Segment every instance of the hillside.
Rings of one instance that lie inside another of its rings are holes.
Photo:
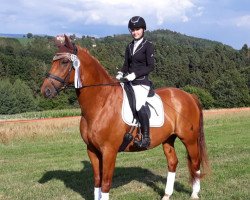
[[[151,32],[147,31],[144,36],[154,43],[155,49],[156,64],[154,72],[151,77],[156,88],[169,86],[181,88],[189,92],[197,94],[200,98],[205,108],[221,107],[242,107],[250,105],[249,89],[250,87],[250,51],[247,45],[244,45],[240,51],[236,50],[229,46],[218,42],[188,36],[168,30],[156,30]],[[73,90],[69,90],[58,98],[53,100],[46,100],[40,97],[40,88],[46,73],[50,67],[52,58],[56,50],[51,36],[37,36],[30,38],[0,38],[0,74],[1,80],[0,92],[6,93],[6,96],[1,95],[0,102],[2,106],[0,113],[4,114],[9,113],[23,112],[29,110],[40,110],[56,108],[74,107],[77,105],[75,95]],[[95,38],[87,36],[80,38],[75,38],[75,43],[88,49],[112,75],[116,74],[118,69],[122,66],[124,53],[127,43],[131,41],[131,37],[127,34],[99,38]],[[19,106],[21,94],[17,97],[12,97],[8,94],[14,94],[13,90],[20,91],[20,85],[25,88],[25,98],[29,105],[23,106],[22,110],[9,108]],[[16,98],[16,102],[9,99]],[[14,104],[6,103],[10,101]],[[17,79],[19,82],[15,83]]]

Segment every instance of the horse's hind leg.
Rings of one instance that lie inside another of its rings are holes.
[[[165,194],[162,200],[168,200],[172,194],[173,193],[175,177],[176,169],[178,162],[178,158],[177,158],[174,146],[175,138],[176,140],[176,135],[171,135],[163,145],[163,149],[168,162],[168,172],[166,186],[165,190]]]
[[[200,166],[199,147],[197,140],[193,141],[189,141],[189,142],[182,141],[185,145],[187,150],[188,156],[188,165],[191,177],[192,185],[192,192],[191,199],[199,199],[198,194],[200,190]]]
[[[101,154],[95,149],[88,146],[87,149],[88,155],[90,159],[92,165],[94,176],[94,200],[100,200],[101,198],[101,186],[102,176],[101,171],[102,159]]]

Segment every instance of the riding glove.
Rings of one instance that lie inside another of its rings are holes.
[[[124,77],[125,78],[129,81],[133,81],[136,77],[135,73],[133,72]]]
[[[123,77],[123,72],[119,71],[118,72],[116,76],[116,79],[119,80]]]

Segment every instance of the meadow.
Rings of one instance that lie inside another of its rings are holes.
[[[86,151],[86,145],[83,143],[79,133],[79,117],[74,118],[56,119],[27,122],[18,122],[14,123],[10,122],[0,123],[0,199],[8,200],[25,199],[25,200],[42,199],[62,200],[67,199],[82,199],[89,200],[93,199],[93,175],[91,167]],[[206,140],[211,169],[211,173],[206,178],[202,180],[202,186],[200,195],[201,199],[212,200],[218,199],[223,200],[233,199],[238,200],[249,199],[250,175],[250,109],[237,112],[224,112],[212,114],[205,112],[205,130]],[[121,153],[118,155],[112,188],[110,192],[111,200],[155,200],[160,199],[164,194],[164,190],[166,181],[167,165],[161,146],[154,149],[138,153]],[[171,199],[176,200],[189,199],[191,192],[191,187],[189,183],[189,175],[187,165],[185,148],[178,139],[175,146],[179,160],[176,178],[174,194]]]
[[[34,119],[52,118],[57,118],[71,116],[79,116],[81,113],[80,109],[74,108],[70,109],[56,110],[48,110],[37,112],[29,112],[17,114],[7,115],[0,115],[0,122],[6,120],[17,120]]]

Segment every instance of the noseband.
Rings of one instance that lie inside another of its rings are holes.
[[[57,76],[50,73],[47,73],[46,78],[51,78],[48,80],[53,79],[61,83],[62,85],[63,86],[59,89],[54,85],[53,81],[50,81],[57,93],[58,93],[63,90],[67,88],[69,79],[70,77],[71,72],[73,68],[73,61],[74,61],[76,56],[75,54],[67,53],[58,53],[53,57],[53,61],[55,61],[60,60],[65,58],[71,61],[71,65],[65,78],[63,79]]]

